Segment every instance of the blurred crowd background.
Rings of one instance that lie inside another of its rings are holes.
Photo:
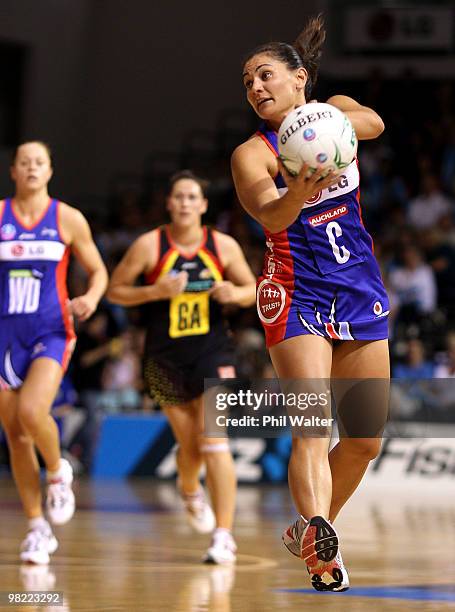
[[[0,41],[0,73],[8,86],[0,98],[0,157],[22,138],[39,137],[55,145],[58,164],[53,192],[81,208],[89,220],[97,244],[110,271],[137,236],[166,221],[165,196],[169,175],[185,167],[210,180],[209,207],[204,222],[234,236],[240,242],[256,275],[261,270],[264,251],[263,230],[244,212],[236,198],[230,174],[231,150],[256,130],[257,120],[243,98],[240,75],[240,55],[259,42],[278,38],[291,42],[308,16],[322,10],[328,17],[329,37],[314,98],[323,101],[335,93],[347,94],[378,111],[387,127],[380,139],[359,144],[361,202],[364,224],[371,235],[390,299],[390,345],[393,377],[416,381],[455,377],[455,32],[453,6],[441,0],[419,11],[420,2],[407,2],[388,13],[383,2],[310,1],[304,9],[292,0],[279,9],[293,17],[277,24],[273,2],[263,2],[263,21],[259,24],[254,6],[242,3],[242,20],[232,7],[223,6],[217,19],[208,5],[179,8],[175,23],[173,3],[152,8],[149,2],[134,0],[134,10],[125,15],[120,1],[72,2],[58,8],[48,0],[40,7],[7,0],[9,13],[3,21],[3,39],[16,37],[16,46]],[[54,409],[59,416],[78,406],[80,423],[67,434],[67,447],[85,468],[90,465],[92,441],[103,414],[157,410],[142,391],[141,360],[145,321],[140,308],[126,310],[103,300],[97,313],[78,329],[78,345]],[[250,377],[273,377],[258,316],[254,310],[229,309],[227,313],[238,346],[238,374]],[[69,27],[59,62],[49,51],[51,27]],[[43,79],[41,90],[26,64],[27,53],[18,45],[26,39],[42,62],[34,64]],[[70,271],[70,291],[73,296],[85,290],[84,273],[74,265]],[[23,34],[19,24],[31,19],[41,27],[33,34]],[[51,78],[63,87],[45,96],[44,90]],[[176,36],[165,35],[172,21]],[[75,190],[81,176],[88,186]],[[28,105],[24,100],[24,82],[28,84]],[[446,404],[453,409],[455,402],[449,394]],[[208,18],[219,26],[206,29]],[[191,29],[181,26],[191,17]],[[160,11],[170,15],[157,20]],[[67,114],[61,112],[66,99]]]

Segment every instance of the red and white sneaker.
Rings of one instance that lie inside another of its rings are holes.
[[[338,548],[338,536],[332,525],[322,517],[316,516],[307,522],[300,518],[284,532],[282,538],[286,547],[291,553],[305,561],[314,588],[319,591],[333,591],[340,592],[349,589],[349,579]]]
[[[75,497],[72,490],[73,472],[71,465],[67,460],[62,458],[60,461],[60,468],[56,476],[50,476],[48,473],[47,480],[48,486],[47,490],[46,507],[47,513],[50,520],[54,525],[62,525],[68,522],[72,517],[75,511]]]
[[[318,566],[311,568],[307,566],[313,588],[318,591],[327,591],[342,592],[348,590],[350,585],[348,574],[343,562],[340,551],[339,550],[334,559],[328,564],[320,563]]]

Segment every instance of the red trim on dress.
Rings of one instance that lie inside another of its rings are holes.
[[[202,240],[200,244],[195,251],[188,255],[189,254],[182,253],[173,240],[170,234],[168,224],[164,228],[168,240],[173,250],[177,251],[181,257],[187,260],[191,260],[197,255],[198,251],[204,248],[206,243],[207,237],[207,227],[202,225],[203,232],[203,236]]]
[[[198,251],[198,253],[201,251],[205,253],[210,259],[222,276],[224,279],[224,269],[221,262],[218,258],[218,257],[214,255],[214,253],[209,250],[204,246],[203,248]]]
[[[325,323],[325,327],[327,332],[329,336],[333,339],[341,340],[342,338],[335,330],[335,329],[332,323]]]
[[[166,262],[176,250],[173,248],[169,249],[157,263],[153,270],[148,273],[149,274],[144,275],[144,279],[146,284],[154,284]]]
[[[270,279],[270,275],[266,274],[267,270],[264,269],[262,276],[258,279],[258,283],[267,278],[283,286],[285,290],[286,298],[285,306],[282,312],[276,321],[270,324],[263,324],[266,340],[267,349],[285,339],[287,324],[295,286],[293,261],[287,229],[277,234],[270,234],[264,229],[266,236],[266,241],[271,240],[275,245],[279,245],[279,257],[282,265],[289,262],[289,265],[285,266],[280,273],[274,275]],[[267,261],[267,253],[265,259],[265,264]]]
[[[225,269],[222,262],[221,252],[216,231],[212,230],[211,234],[212,236],[215,249],[215,255],[219,263],[218,267],[224,278],[224,269]],[[205,246],[203,249],[207,253],[211,254],[207,250]]]
[[[359,174],[359,186],[357,190],[356,198],[358,203],[358,208],[360,219],[362,225],[366,230],[364,223],[362,213],[362,209],[360,201],[360,172],[359,161],[357,157],[356,158],[356,162]],[[373,255],[374,253],[374,241],[372,237],[371,238],[371,248]]]
[[[66,243],[63,237],[61,218],[61,202],[57,200],[56,203],[56,224],[59,237],[62,243],[68,246],[69,246],[67,242]]]
[[[147,284],[152,284],[156,278],[154,274],[157,268],[160,264],[161,240],[161,234],[164,228],[163,227],[159,227],[152,231],[157,232],[157,244],[156,263],[153,269],[149,270],[148,272],[144,274],[144,279]],[[160,266],[160,270],[161,268],[163,266]]]
[[[268,140],[262,132],[258,131],[255,133],[262,139],[273,153],[275,157],[278,157],[279,155],[273,146]]]
[[[76,337],[73,324],[73,318],[70,309],[66,281],[70,253],[70,249],[67,247],[62,258],[56,267],[56,289],[66,333],[65,347],[61,364],[64,372],[66,371],[75,345]]]
[[[14,209],[14,199],[11,199],[11,204],[10,208],[13,216],[16,220],[22,227],[28,231],[33,230],[36,226],[40,224],[46,215],[54,199],[49,198],[49,202],[46,207],[44,211],[36,222],[30,226],[26,225],[20,218]]]

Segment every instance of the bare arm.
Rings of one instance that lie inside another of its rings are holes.
[[[245,258],[243,251],[237,242],[231,237],[216,231],[216,238],[219,251],[225,271],[226,280],[217,282],[211,290],[210,294],[212,298],[223,304],[235,304],[244,307],[250,306],[255,302],[256,288],[255,278]]]
[[[375,111],[368,107],[360,105],[357,101],[347,96],[341,95],[334,95],[327,100],[327,103],[332,105],[338,108],[346,114],[350,120],[353,126],[359,140],[364,140],[377,138],[384,130],[384,124],[381,118]]]
[[[321,190],[334,184],[337,180],[330,175],[321,180],[322,169],[307,177],[308,166],[304,165],[297,177],[291,177],[264,144],[256,139],[252,139],[237,147],[232,156],[232,170],[233,178],[239,200],[247,212],[272,233],[277,233],[285,229],[296,220],[305,202]],[[287,193],[280,197],[272,177],[280,171],[287,183],[288,189]]]
[[[87,290],[83,295],[73,298],[71,305],[73,314],[83,321],[89,318],[96,309],[98,304],[106,289],[108,280],[107,271],[99,252],[93,240],[89,224],[80,211],[67,205],[61,204],[61,224],[65,238],[70,246],[73,254],[86,272],[88,276]]]
[[[157,300],[166,299],[182,292],[187,281],[187,272],[182,272],[175,276],[164,276],[152,285],[134,286],[137,279],[141,274],[151,271],[157,263],[156,249],[157,245],[157,232],[153,231],[140,236],[131,246],[113,272],[111,278],[107,294],[108,298],[111,302],[125,306],[134,306]]]

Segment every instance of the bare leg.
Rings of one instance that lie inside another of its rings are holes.
[[[177,406],[170,406],[163,408],[168,419],[179,446],[177,454],[177,464],[180,486],[184,493],[191,494],[197,492],[200,486],[199,475],[203,460],[202,454],[199,449],[199,442],[201,431],[198,412],[195,408],[193,401],[189,403]]]
[[[223,435],[212,421],[216,412],[215,408],[216,396],[219,391],[219,387],[212,387],[206,391],[204,395],[196,401],[201,434],[200,441],[200,448],[203,455],[207,470],[207,484],[210,494],[216,521],[216,526],[221,529],[232,530],[235,508],[237,483],[234,462],[230,451],[228,437],[209,437],[214,434]]]
[[[298,512],[305,517],[310,517],[318,515],[328,518],[332,491],[330,467],[327,456],[329,441],[328,437],[302,437],[293,437],[292,449],[288,473],[290,489]],[[273,364],[282,384],[286,385],[287,381],[294,380],[303,384],[313,385],[318,378],[322,381],[329,379],[331,364],[332,347],[330,343],[321,337],[307,335],[293,338],[286,340],[271,348],[270,353]],[[309,379],[308,383],[304,383],[304,379]]]
[[[376,457],[380,449],[380,439],[376,438],[346,439],[340,441],[332,450],[329,455],[329,459],[332,476],[332,498],[330,506],[329,520],[333,522],[344,505],[356,490],[367,468],[370,461]]]
[[[57,424],[49,413],[59,387],[62,376],[62,368],[55,360],[47,358],[41,358],[32,362],[24,382],[17,394],[17,415],[22,428],[33,441],[44,460],[46,467],[50,472],[59,470],[61,456]]]
[[[371,460],[375,458],[380,449],[382,439],[378,436],[366,438],[359,437],[353,438],[342,438],[329,454],[329,459],[332,476],[332,500],[330,510],[330,521],[334,520],[343,506],[357,488]],[[372,378],[388,380],[390,374],[388,344],[387,340],[363,342],[358,341],[341,343],[334,351],[332,374],[333,378],[346,379]],[[385,423],[387,410],[387,395],[388,387],[386,382],[379,388],[384,396],[380,400],[378,408],[383,414],[371,416]]]
[[[329,440],[325,438],[292,438],[292,450],[288,470],[289,487],[297,510],[303,517],[309,518],[316,515],[328,517],[331,500],[332,488],[330,469],[328,459],[328,448]]]
[[[23,429],[17,417],[17,391],[0,391],[0,421],[5,432],[8,444],[12,472],[22,503],[26,517],[30,519],[42,516],[42,499],[40,487],[40,479],[39,466],[33,442]]]
[[[234,462],[229,448],[227,439],[223,438],[204,438],[201,446],[206,464],[207,468],[207,483],[210,493],[216,520],[217,527],[232,530],[235,509],[236,493],[236,485],[237,485]]]

